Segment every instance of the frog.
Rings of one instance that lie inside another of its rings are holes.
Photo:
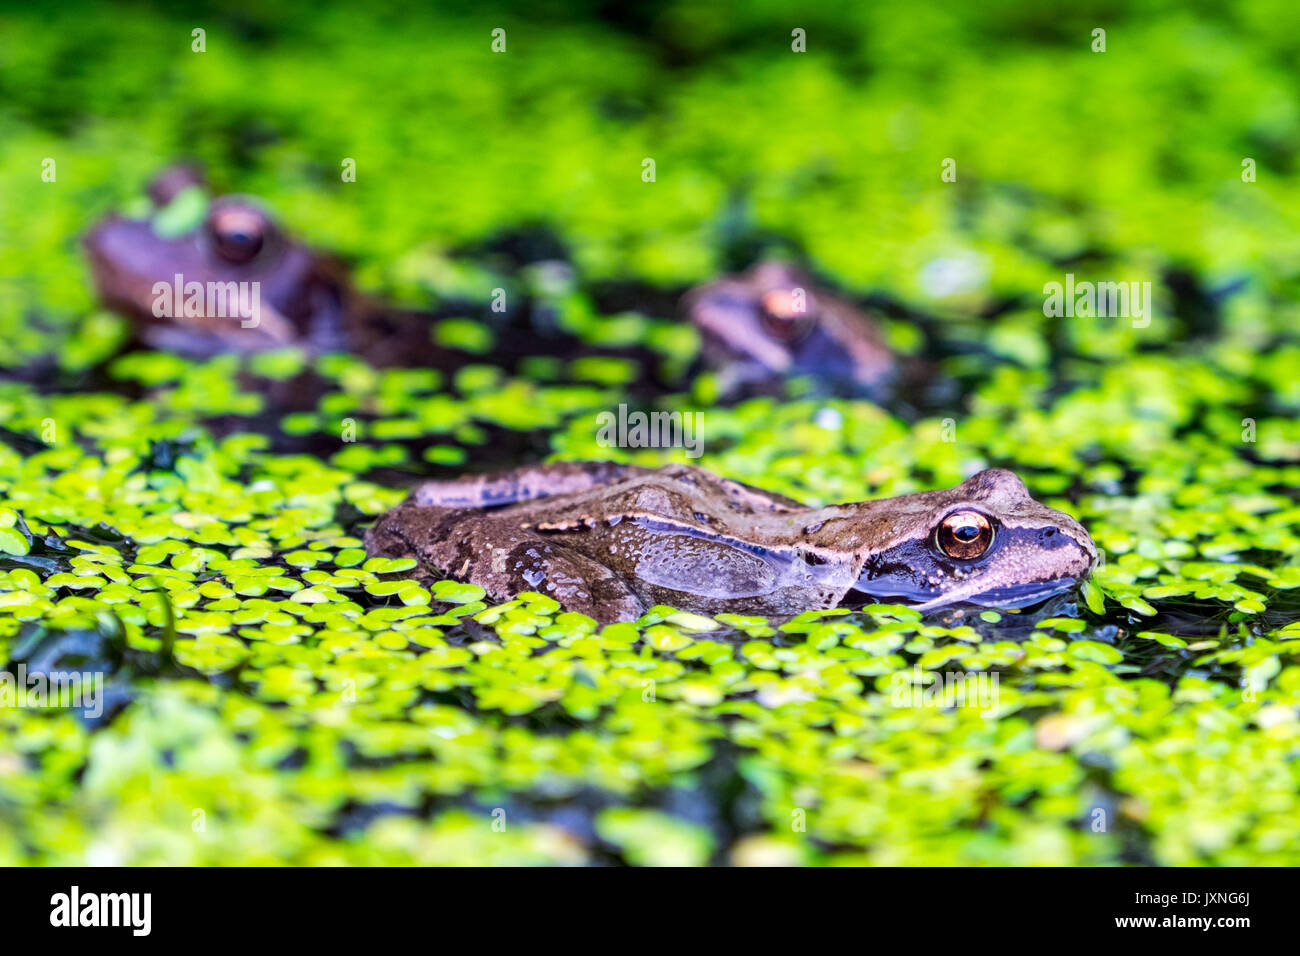
[[[870,398],[887,398],[909,366],[887,346],[879,325],[848,300],[818,286],[808,274],[786,261],[770,260],[758,262],[742,274],[727,275],[689,291],[682,299],[682,312],[700,334],[703,363],[718,372],[718,390],[725,398],[774,391],[790,376],[807,376],[823,391]]]
[[[818,508],[690,465],[647,467],[609,462],[558,462],[421,483],[396,507],[380,516],[364,536],[369,555],[414,560],[413,576],[427,586],[447,578],[480,586],[491,602],[505,602],[524,592],[537,592],[602,624],[637,620],[658,604],[700,614],[738,613],[784,620],[805,611],[886,603],[910,605],[923,613],[956,606],[1024,608],[1070,590],[1086,578],[1097,561],[1097,547],[1077,519],[1035,501],[1014,471],[996,468],[984,469],[951,488]]]
[[[208,189],[200,169],[181,163],[157,173],[147,187],[153,215],[138,217],[112,213],[89,229],[82,241],[100,299],[110,308],[130,318],[143,346],[202,359],[220,353],[255,353],[295,346],[312,355],[348,351],[379,367],[416,366],[454,367],[470,358],[436,346],[431,334],[436,315],[383,303],[355,291],[343,262],[292,237],[257,198],[240,194],[220,195],[206,202],[206,214],[178,233],[162,227],[160,219],[185,192]],[[192,309],[186,305],[193,288],[202,292]]]

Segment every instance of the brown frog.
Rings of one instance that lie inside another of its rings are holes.
[[[656,603],[704,613],[739,612],[781,617],[807,610],[881,602],[905,603],[927,610],[960,603],[1020,608],[1067,590],[1087,576],[1096,560],[1096,547],[1077,520],[1034,501],[1016,474],[999,468],[982,471],[953,488],[881,500],[817,508],[685,465],[652,469],[609,463],[555,463],[490,475],[429,482],[416,487],[404,503],[381,517],[365,536],[371,555],[415,558],[423,582],[449,577],[483,586],[492,601],[505,601],[521,591],[538,591],[603,623],[636,619]]]
[[[701,332],[705,362],[720,371],[720,389],[724,396],[763,388],[791,376],[809,376],[827,390],[878,397],[888,389],[899,375],[900,362],[885,344],[877,326],[851,303],[815,286],[809,276],[782,262],[763,262],[740,275],[727,276],[689,292],[682,302],[686,316]]]
[[[184,166],[164,170],[148,186],[155,213],[149,218],[108,217],[89,232],[84,241],[97,290],[106,304],[136,321],[142,341],[150,347],[197,356],[229,351],[251,352],[296,345],[310,352],[350,351],[380,366],[434,363],[438,356],[430,335],[431,315],[383,307],[353,292],[341,263],[290,238],[254,200],[237,195],[212,199],[201,222],[176,235],[161,228],[159,216],[187,190],[203,189],[199,172]]]

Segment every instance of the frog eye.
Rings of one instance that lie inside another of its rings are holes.
[[[800,337],[810,329],[813,321],[815,304],[810,293],[801,287],[772,289],[761,297],[760,314],[764,328],[775,338],[790,340]]]
[[[219,256],[230,263],[241,264],[252,260],[262,250],[268,230],[268,224],[265,215],[257,209],[246,206],[226,206],[213,209],[207,224],[213,247]]]
[[[949,557],[960,560],[973,560],[983,555],[991,545],[994,537],[994,529],[988,517],[974,510],[961,510],[953,513],[944,518],[936,530],[936,541],[939,548]]]

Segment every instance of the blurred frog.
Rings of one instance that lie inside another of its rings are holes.
[[[335,351],[355,353],[377,366],[457,364],[431,341],[431,314],[381,305],[353,290],[342,262],[307,247],[286,233],[254,199],[233,195],[208,200],[200,172],[190,166],[175,166],[162,171],[149,183],[150,214],[138,218],[112,214],[93,228],[83,240],[99,295],[106,304],[136,321],[138,338],[147,346],[200,358],[220,352],[254,352],[295,345],[313,354]]]
[[[758,391],[769,391],[787,377],[808,376],[824,391],[877,398],[888,392],[898,378],[902,362],[886,345],[877,325],[852,303],[816,286],[809,276],[785,262],[761,262],[740,275],[726,276],[690,291],[682,302],[686,316],[701,332],[704,361],[719,372],[719,392],[725,396]]]

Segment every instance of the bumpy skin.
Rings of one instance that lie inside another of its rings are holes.
[[[686,316],[701,332],[706,361],[719,370],[723,394],[733,394],[779,383],[788,376],[809,376],[833,391],[878,396],[888,389],[899,373],[897,359],[886,346],[876,326],[855,306],[816,287],[808,276],[785,263],[769,262],[757,265],[741,275],[725,277],[691,291],[682,302]],[[791,308],[793,291],[802,290],[802,312]]]
[[[425,583],[448,576],[483,586],[493,601],[504,601],[523,591],[539,591],[603,623],[635,619],[656,603],[704,613],[740,612],[782,617],[813,609],[878,601],[909,603],[927,609],[962,602],[994,606],[1024,606],[1069,588],[1087,575],[1096,559],[1096,547],[1078,521],[1035,502],[1013,472],[986,469],[954,488],[871,502],[815,508],[684,465],[650,469],[606,463],[561,463],[417,486],[406,502],[381,517],[365,537],[371,555],[414,558]],[[992,546],[977,560],[956,562],[935,546],[935,527],[947,516],[969,508],[988,516],[995,530]]]
[[[145,345],[199,357],[227,351],[252,352],[295,345],[312,352],[351,351],[381,366],[422,364],[432,361],[436,352],[429,335],[430,316],[412,311],[381,308],[353,291],[340,264],[287,237],[250,199],[228,196],[213,200],[212,210],[251,210],[263,218],[267,229],[261,249],[247,262],[230,262],[217,253],[208,222],[177,238],[158,236],[150,221],[109,215],[89,232],[83,241],[99,296],[108,306],[135,320]],[[153,314],[155,282],[172,283],[178,273],[185,283],[259,282],[261,320],[248,328],[235,316],[158,317]],[[197,172],[186,167],[171,167],[162,172],[149,184],[149,195],[160,208],[187,186],[202,184]]]

